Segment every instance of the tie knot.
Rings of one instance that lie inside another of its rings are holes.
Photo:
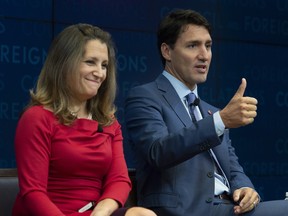
[[[186,97],[187,101],[189,106],[194,105],[192,106],[197,106],[199,102],[198,98],[196,98],[195,94],[192,92],[186,95]]]

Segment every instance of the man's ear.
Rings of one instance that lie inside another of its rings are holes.
[[[170,50],[170,48],[168,44],[164,43],[162,43],[161,46],[161,52],[164,59],[167,59],[165,60],[169,62],[170,60],[171,62],[171,58],[170,53],[171,55]]]

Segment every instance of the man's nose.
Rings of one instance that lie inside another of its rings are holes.
[[[201,48],[198,56],[200,60],[201,59],[203,61],[209,60],[208,59],[211,52],[211,50],[209,50],[205,47],[207,46],[205,46],[201,47]]]

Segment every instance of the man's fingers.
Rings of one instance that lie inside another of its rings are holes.
[[[257,110],[257,106],[255,105],[253,105],[247,104],[245,108],[245,110],[250,111],[256,111]]]
[[[258,103],[257,99],[252,97],[243,97],[243,102],[244,102],[248,104],[250,104],[257,105]]]
[[[243,119],[246,118],[246,119],[255,118],[257,116],[257,112],[255,111],[245,111],[245,113],[243,113]]]
[[[245,78],[241,78],[243,79],[240,81],[242,81],[237,91],[234,96],[235,98],[235,96],[242,97],[244,96],[245,91],[247,84],[246,79]]]

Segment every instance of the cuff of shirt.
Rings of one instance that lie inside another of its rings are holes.
[[[220,116],[219,110],[217,113],[216,111],[213,115],[213,118],[215,129],[216,132],[218,136],[219,136],[223,135],[225,128],[225,126]]]

